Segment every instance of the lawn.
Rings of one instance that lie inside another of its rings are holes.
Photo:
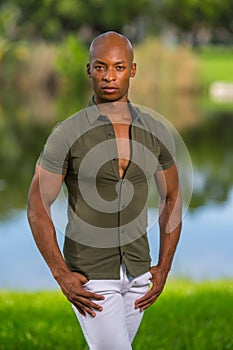
[[[197,55],[200,60],[201,64],[201,72],[203,83],[208,86],[214,81],[218,81],[233,82],[233,62],[232,58],[233,52],[233,47],[227,47],[215,46],[211,45],[213,46],[208,46],[201,48]]]
[[[214,111],[229,111],[229,113],[232,113],[233,107],[233,100],[225,102],[221,101],[222,102],[212,100],[209,96],[209,89],[212,83],[218,82],[222,82],[233,83],[233,62],[232,58],[233,54],[233,47],[226,47],[216,46],[212,45],[201,48],[196,55],[200,63],[200,68],[199,72],[200,74],[199,79],[202,85],[204,92],[201,98],[203,111],[205,109],[206,114],[210,113]]]
[[[232,329],[233,319],[232,307],[233,301],[233,282],[227,281],[196,283],[184,281],[169,281],[163,293],[155,304],[145,312],[145,316],[133,345],[133,350],[146,350],[150,349],[163,350],[218,350],[233,349]],[[60,292],[44,292],[24,293],[5,291],[0,291],[0,350],[28,350],[38,349],[49,350],[70,349],[87,350],[84,339],[72,310],[65,298]]]

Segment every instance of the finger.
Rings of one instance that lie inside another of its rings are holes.
[[[88,307],[87,306],[83,306],[83,310],[86,310],[84,311],[93,317],[97,316],[96,315],[96,312]]]
[[[92,292],[85,291],[84,295],[88,298],[99,300],[104,300],[105,298],[103,295],[94,293]]]
[[[76,302],[72,302],[73,306],[77,309],[80,314],[84,316],[86,315],[84,311],[80,305],[80,304]]]
[[[146,300],[152,296],[154,295],[154,291],[151,290],[148,292],[142,297],[136,300],[135,303],[136,305]]]
[[[102,311],[103,310],[102,306],[99,306],[101,305],[95,303],[91,300],[87,298],[79,296],[78,296],[74,298],[74,302],[75,302],[79,304],[83,307],[88,307],[89,309],[93,308],[99,311]]]
[[[135,308],[140,308],[147,304],[149,301],[149,303],[152,302],[152,303],[158,298],[161,293],[159,292],[154,292],[153,294],[147,295],[140,299],[135,302]]]
[[[79,307],[76,305],[75,305],[77,310],[78,310],[81,315],[86,316],[85,312],[84,311],[81,307]]]
[[[97,316],[96,315],[96,313],[90,308],[79,302],[74,302],[76,303],[73,303],[81,315],[86,316],[86,312],[87,313],[93,317]]]
[[[104,309],[99,305],[96,304],[92,302],[88,302],[84,301],[85,302],[81,304],[82,306],[82,310],[86,310],[84,311],[89,314],[93,317],[97,316],[96,315],[96,313],[93,309],[93,308],[100,312]]]
[[[102,311],[103,309],[103,307],[98,304],[95,304],[95,303],[91,301],[92,302],[88,303],[88,306],[95,309],[99,311]]]
[[[144,301],[143,301],[137,305],[137,308],[141,308],[148,304],[148,303],[152,303],[157,299],[159,295],[153,295],[153,296]]]
[[[140,308],[140,312],[143,312],[144,311],[152,305],[155,301],[156,300],[153,301],[148,303],[142,307]]]

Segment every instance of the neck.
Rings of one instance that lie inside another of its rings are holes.
[[[115,101],[117,102],[108,102],[100,104],[98,104],[98,108],[101,114],[106,115],[108,116],[112,123],[118,123],[122,122],[127,123],[131,123],[132,119],[130,111],[127,102],[119,102]]]

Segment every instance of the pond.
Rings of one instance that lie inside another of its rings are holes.
[[[224,278],[233,278],[233,256],[232,252],[233,242],[233,144],[232,140],[233,128],[233,116],[230,108],[207,111],[198,107],[196,121],[188,122],[189,115],[181,116],[179,120],[185,120],[184,124],[179,121],[179,131],[189,151],[193,163],[194,181],[194,187],[192,199],[188,212],[184,216],[182,234],[170,275],[172,277],[183,277],[196,280]],[[40,96],[41,101],[16,96],[6,97],[1,101],[2,107],[0,114],[1,173],[0,178],[0,262],[2,267],[0,274],[0,289],[18,289],[29,290],[58,288],[34,244],[26,218],[26,210],[27,192],[33,173],[34,164],[53,125],[65,115],[65,109],[60,99],[50,98],[49,103]],[[148,233],[153,263],[157,262],[158,242],[158,225],[149,225],[150,229]],[[63,221],[61,225],[65,226],[65,203],[63,199],[59,199],[55,204],[53,210],[53,217]],[[60,224],[57,228],[58,241],[61,247],[64,238]],[[149,221],[153,223],[157,208],[149,208]],[[74,112],[78,108],[73,101]],[[158,111],[165,115],[167,111]],[[192,106],[196,104],[192,101]]]

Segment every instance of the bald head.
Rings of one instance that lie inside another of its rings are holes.
[[[94,93],[94,98],[96,103],[113,102],[126,102],[128,97],[128,93],[130,78],[134,77],[136,72],[136,63],[133,62],[133,50],[130,41],[122,35],[111,31],[112,32],[107,32],[100,35],[91,43],[89,62],[87,65],[87,72],[88,76],[91,80]]]
[[[96,49],[104,48],[106,50],[107,48],[118,47],[126,51],[129,60],[132,64],[134,58],[132,45],[128,38],[116,32],[112,31],[108,31],[96,37],[92,42],[90,46],[89,58],[91,63],[92,59],[97,55],[95,55]]]

